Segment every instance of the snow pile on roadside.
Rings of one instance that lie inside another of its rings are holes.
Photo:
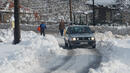
[[[36,34],[37,33],[31,32],[33,31],[25,32],[21,31],[22,37],[21,35],[22,39],[21,43],[16,45],[12,45],[13,36],[12,31],[6,30],[1,30],[0,33],[0,38],[2,38],[3,43],[0,43],[0,73],[43,73],[45,72],[44,68],[40,66],[39,58],[44,57],[43,63],[46,59],[53,57],[56,53],[61,51],[58,45],[58,43],[55,38],[54,36],[50,35],[46,35],[46,37],[41,36]]]
[[[96,70],[90,69],[90,72],[88,73],[129,73],[130,69],[130,67],[128,65],[121,63],[123,62],[118,61],[114,60],[116,61],[110,61],[106,63],[107,62],[101,63],[100,67]]]
[[[12,40],[13,40],[13,31],[9,29],[4,30],[6,29],[0,29],[0,41],[7,42],[8,40],[8,42]]]
[[[18,46],[15,46],[8,44],[8,48],[7,46],[6,48],[7,44],[6,45],[2,44],[0,44],[1,48],[0,46],[1,51],[6,50],[2,53],[6,54],[3,56],[1,56],[0,61],[1,59],[0,66],[0,73],[34,73],[38,71],[36,69],[40,69],[39,71],[41,71],[42,70],[39,65],[38,60],[37,61],[36,57],[34,53],[37,51],[32,50],[32,48],[22,46],[16,45]]]
[[[97,50],[101,53],[102,57],[102,61],[99,67],[100,68],[94,69],[90,69],[89,73],[129,73],[130,71],[130,58],[129,60],[130,52],[129,54],[130,50],[130,39],[128,37],[122,38],[115,38],[116,35],[114,35],[110,32],[106,32],[105,34],[98,33],[97,38],[98,39]]]
[[[109,31],[108,32],[102,33],[95,33],[95,35],[96,41],[107,40],[114,38],[116,37],[111,33],[113,32]]]

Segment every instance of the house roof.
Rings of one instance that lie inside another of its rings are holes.
[[[99,6],[97,5],[107,6],[119,4],[116,2],[118,0],[94,0],[95,5]],[[87,4],[93,4],[93,0],[90,0],[85,3]]]
[[[89,11],[74,11],[74,13],[79,14],[87,14],[85,15],[92,13],[94,11],[90,10],[87,10]]]

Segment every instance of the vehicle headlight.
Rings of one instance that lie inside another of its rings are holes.
[[[73,41],[77,40],[75,39],[77,38],[72,38]]]
[[[95,40],[95,38],[93,37],[91,37],[91,40]]]

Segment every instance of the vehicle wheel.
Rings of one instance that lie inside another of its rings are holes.
[[[96,48],[96,45],[95,45],[93,46],[92,47],[92,48]]]

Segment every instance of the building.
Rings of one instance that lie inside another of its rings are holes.
[[[20,22],[23,24],[33,23],[40,20],[40,14],[38,12],[31,9],[23,6],[21,4],[20,6]],[[0,23],[9,23],[12,21],[10,20],[13,15],[14,17],[14,5],[13,1],[9,0],[7,1],[2,3],[1,1],[0,8]]]
[[[94,0],[95,2],[94,6],[95,12],[95,23],[98,24],[102,25],[103,24],[113,24],[114,23],[121,24],[125,22],[123,18],[123,14],[120,8],[119,7],[121,6],[121,2],[120,1],[112,0]],[[93,4],[92,0],[88,0],[90,1],[87,1],[86,5],[88,6],[91,11],[93,8]],[[91,19],[92,20],[93,20],[92,16]]]
[[[91,23],[90,17],[93,15],[91,15],[93,11],[91,10],[89,11],[77,11],[73,12],[73,16],[72,23],[78,25],[89,25],[89,23]]]

